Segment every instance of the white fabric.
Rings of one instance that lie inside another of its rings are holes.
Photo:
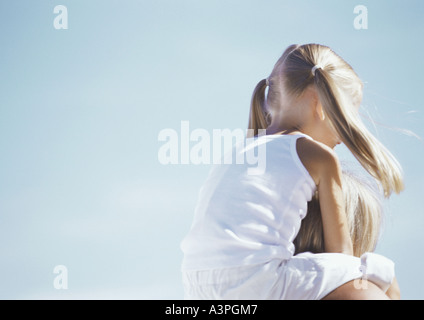
[[[317,69],[321,69],[323,68],[319,65],[315,65],[311,70],[312,75],[315,76],[315,72]]]
[[[384,291],[388,288],[394,276],[393,261],[374,253],[367,253],[360,258],[343,254],[331,253],[314,254],[310,253],[301,253],[288,260],[282,260],[274,259],[268,262],[256,265],[210,270],[197,271],[191,270],[183,271],[184,298],[191,300],[217,300],[221,299],[230,300],[317,300],[321,299],[338,287],[347,282],[362,278],[374,281]],[[372,270],[380,265],[389,266],[380,270],[371,276],[366,273],[367,270]],[[362,282],[358,281],[356,285],[358,290],[362,289]]]
[[[293,241],[299,230],[301,221],[307,213],[307,202],[311,200],[316,188],[313,180],[299,158],[296,149],[296,141],[302,137],[310,138],[305,135],[275,135],[247,139],[247,144],[235,146],[231,154],[234,163],[218,165],[212,168],[207,180],[200,192],[191,229],[180,246],[184,254],[182,268],[185,298],[190,299],[320,299],[333,290],[346,282],[363,277],[375,282],[383,289],[387,289],[394,276],[394,263],[381,256],[369,253],[359,258],[342,254],[330,253],[317,254],[305,253],[294,256],[294,248]],[[260,175],[249,174],[249,164],[235,162],[236,156],[263,145],[266,145],[266,171]]]
[[[361,269],[364,274],[363,279],[368,280],[374,283],[379,286],[385,293],[390,286],[393,280],[394,276],[394,262],[388,259],[383,256],[370,253],[366,253],[361,256],[361,263],[362,269]]]
[[[191,230],[181,244],[184,255],[182,268],[194,270],[224,268],[263,263],[275,259],[289,259],[294,253],[293,241],[299,231],[301,220],[306,215],[307,202],[311,200],[316,188],[315,183],[299,159],[296,149],[297,138],[309,136],[300,135],[269,135],[247,139],[246,146],[240,145],[234,148],[232,164],[221,164],[213,167],[206,182],[201,189]],[[249,164],[234,161],[240,153],[245,153],[251,148],[256,148],[266,145],[266,169],[263,174],[257,175],[249,173]]]

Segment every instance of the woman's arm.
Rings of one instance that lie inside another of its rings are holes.
[[[341,179],[342,175],[339,160],[333,150],[321,143],[304,138],[299,138],[297,144],[297,150],[299,157],[315,182],[317,186],[323,225],[325,252],[335,252],[349,254],[353,254],[353,248],[351,238],[349,233],[347,219],[344,208],[344,202]]]

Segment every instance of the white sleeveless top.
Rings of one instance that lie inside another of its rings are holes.
[[[275,259],[290,259],[294,253],[293,241],[299,231],[301,220],[305,217],[307,210],[307,202],[311,200],[316,188],[314,181],[300,160],[296,150],[296,140],[302,137],[311,138],[303,133],[295,135],[269,135],[246,139],[243,146],[235,146],[232,151],[233,155],[242,153],[249,149],[255,148],[258,153],[258,148],[266,146],[266,170],[261,174],[253,174],[249,169],[252,165],[235,161],[231,164],[222,164],[213,166],[205,183],[201,189],[191,229],[180,245],[184,255],[182,270],[198,270],[233,267],[262,263]]]

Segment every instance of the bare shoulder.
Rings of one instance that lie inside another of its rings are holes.
[[[301,161],[317,185],[319,184],[320,178],[323,174],[327,174],[333,172],[337,172],[340,170],[340,166],[338,158],[334,150],[330,148],[324,144],[317,141],[304,138],[299,138],[297,141],[296,150]]]

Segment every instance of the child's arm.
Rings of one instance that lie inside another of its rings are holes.
[[[323,225],[325,251],[343,253],[353,255],[353,249],[352,243],[348,228],[347,219],[344,208],[344,201],[341,182],[341,170],[339,161],[333,150],[318,142],[306,139],[298,139],[297,148],[298,154],[302,162],[317,185]]]
[[[341,170],[339,162],[336,156],[332,153],[328,153],[323,160],[322,164],[321,173],[318,185],[318,193],[323,224],[324,238],[324,246],[326,252],[337,252],[349,254],[353,254],[353,248],[348,226],[347,219],[344,207],[345,207],[341,181]]]
[[[386,294],[390,299],[395,300],[400,300],[401,298],[400,289],[396,278],[395,277],[392,283],[392,284],[387,291]]]

